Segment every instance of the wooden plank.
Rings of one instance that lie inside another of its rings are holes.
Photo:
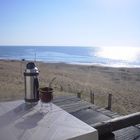
[[[69,112],[70,113],[76,111],[80,111],[78,110],[89,108],[93,106],[93,105],[87,102],[82,101],[78,101],[78,102],[73,103],[66,105],[68,104],[64,104],[60,106],[61,108]]]
[[[140,112],[136,112],[138,113],[134,113],[129,115],[123,116],[113,119],[106,121],[100,122],[96,124],[91,125],[98,130],[99,135],[104,135],[112,132],[118,130],[128,127],[133,126],[139,124],[140,124]]]
[[[93,110],[94,110],[94,111],[99,109],[101,107],[94,105],[90,108]]]
[[[100,108],[96,110],[99,111],[101,112],[105,110],[104,108]]]
[[[66,105],[59,106],[62,108],[72,108],[73,106],[73,108],[82,106],[86,106],[90,107],[90,105],[86,103],[81,102],[77,102],[75,103],[70,104]]]
[[[85,106],[74,107],[68,108],[64,108],[64,110],[70,113],[76,112],[82,110],[86,109],[90,106],[86,105],[83,105]]]
[[[115,118],[120,117],[120,115],[119,115],[114,115],[110,117]]]
[[[64,105],[67,104],[65,105],[77,102],[81,101],[80,100],[76,98],[72,98],[74,99],[64,100],[60,101],[62,102],[52,102],[58,105]]]
[[[74,96],[61,96],[63,97],[58,97],[54,98],[53,102],[55,103],[60,102],[64,102],[62,101],[73,99],[78,99]],[[80,99],[79,98],[79,100],[80,100]]]
[[[140,130],[132,126],[131,127],[125,128],[114,132],[115,136],[115,140],[139,140],[140,138]]]
[[[137,125],[135,126],[140,129],[140,124],[139,124]]]
[[[61,107],[65,106],[65,107],[77,105],[80,105],[85,104],[83,105],[88,104],[89,105],[91,104],[81,101],[77,101],[79,102],[69,102],[69,104],[63,104],[59,106]]]

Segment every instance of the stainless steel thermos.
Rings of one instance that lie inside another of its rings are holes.
[[[29,62],[26,66],[25,73],[24,71],[24,76],[25,92],[25,102],[28,103],[37,103],[39,99],[39,86],[38,77],[39,73],[38,69],[33,62]]]

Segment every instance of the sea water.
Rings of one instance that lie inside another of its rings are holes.
[[[115,67],[140,67],[140,48],[138,47],[84,47],[66,46],[0,46],[0,59],[17,60],[21,60],[23,59],[31,61],[39,61],[55,63],[62,63],[88,65],[99,65]]]

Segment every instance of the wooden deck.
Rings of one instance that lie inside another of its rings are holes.
[[[97,106],[88,102],[81,100],[78,98],[74,96],[63,96],[59,97],[56,97],[53,102],[53,103],[57,105],[69,113],[73,115],[91,126],[92,126],[96,123],[112,119],[113,118],[119,117],[121,115],[117,115],[119,114],[113,112]],[[105,137],[107,138],[103,137],[103,139],[101,136],[100,140],[140,140],[140,128],[138,124],[137,126],[133,126],[126,128],[113,132],[113,137],[112,135]]]

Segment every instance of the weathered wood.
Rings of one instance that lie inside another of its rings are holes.
[[[61,108],[70,113],[77,111],[79,111],[83,109],[86,109],[93,106],[93,105],[87,102],[81,101],[79,101],[74,103],[68,104],[66,104],[60,105]]]
[[[82,100],[78,99],[80,98],[73,97],[75,98],[71,98],[67,99],[69,98],[63,99],[62,100],[60,99],[53,100],[53,104],[54,103],[59,106],[66,104],[69,104],[74,103]]]
[[[91,90],[90,95],[90,101],[93,105],[94,103],[94,94]]]
[[[112,106],[112,94],[108,94],[108,105],[106,109],[111,110]]]
[[[135,125],[140,124],[140,112],[138,112],[136,113],[120,117],[110,120],[102,122],[97,123],[92,125],[91,126],[97,129],[99,134],[100,135],[104,135],[120,129],[125,128],[130,126],[134,126]]]
[[[109,119],[101,118],[102,114],[110,118],[111,119],[115,117],[119,117],[120,116],[116,114],[118,113],[115,113],[109,110],[105,110],[104,108],[100,108],[100,107],[90,103],[85,103],[86,101],[81,100],[75,96],[59,96],[61,97],[56,97],[53,102],[57,105],[60,106],[62,106],[62,108],[76,117],[83,121],[87,123],[87,121],[90,126],[95,126],[95,122],[97,126],[98,121],[99,122],[104,122],[102,121],[107,120]],[[140,126],[137,125],[133,126],[121,129],[123,127],[119,128],[122,130],[116,131],[113,128],[113,132],[115,135],[115,140],[131,140],[137,137],[139,137],[140,133]],[[107,135],[103,135],[99,136],[99,140],[113,140],[104,136],[110,136],[110,130],[111,130],[112,133],[112,128],[110,129],[110,127],[108,132],[107,130],[107,134],[105,133],[103,133]],[[93,116],[92,111],[97,115],[98,113],[99,116],[97,117]],[[106,126],[105,129],[103,130],[106,130]],[[126,123],[125,121],[124,124]],[[113,126],[108,126],[111,127]],[[95,113],[97,112],[97,114]],[[122,124],[121,122],[120,124]],[[81,112],[83,113],[80,113]]]
[[[77,95],[77,97],[81,99],[81,92],[78,92]]]

